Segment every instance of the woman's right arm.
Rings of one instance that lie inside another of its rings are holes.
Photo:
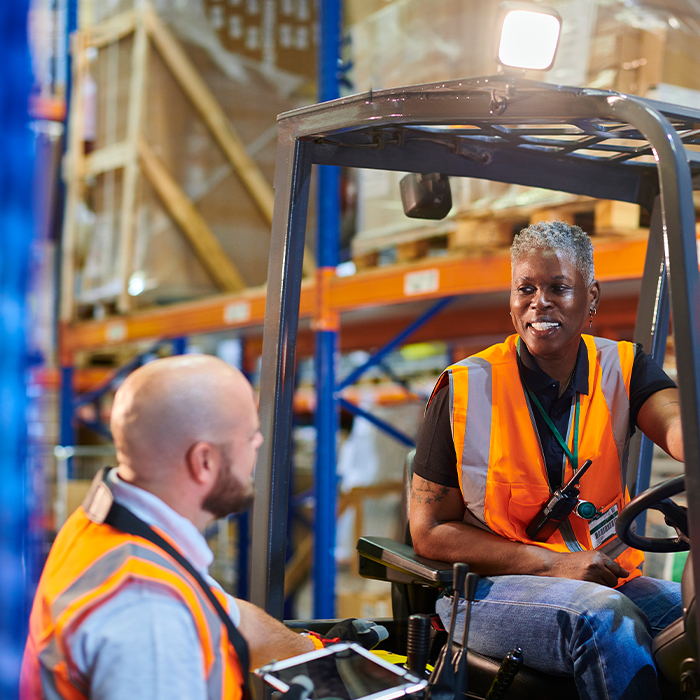
[[[483,575],[527,574],[531,575],[550,576],[592,581],[610,586],[616,585],[619,577],[627,576],[627,572],[615,562],[597,550],[573,553],[557,553],[542,547],[512,541],[463,522],[465,508],[460,489],[441,485],[414,474],[412,484],[410,510],[410,526],[415,552],[421,556],[440,561],[468,563],[471,571]]]

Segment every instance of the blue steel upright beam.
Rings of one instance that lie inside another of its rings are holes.
[[[59,441],[62,446],[75,446],[75,430],[73,425],[74,405],[74,390],[73,386],[74,376],[74,366],[63,363],[65,358],[61,358],[60,416],[59,433]],[[68,116],[70,112],[70,99],[72,83],[72,72],[70,68],[70,36],[78,28],[78,0],[62,0],[59,6],[59,12],[64,14],[64,28],[65,34],[63,38],[65,55],[67,57],[64,76],[57,76],[59,80],[63,77],[65,84],[66,113],[64,128],[64,134],[68,133]],[[58,178],[59,198],[63,200],[65,193],[65,187],[62,178]],[[69,458],[67,465],[68,475],[72,477],[73,459]],[[64,138],[64,150],[67,146],[68,140]],[[55,311],[58,317],[58,306]]]
[[[32,78],[27,34],[28,0],[0,3],[0,62],[4,68],[0,90],[2,105],[0,112],[0,285],[0,490],[0,595],[3,604],[0,619],[0,698],[14,700],[18,697],[18,677],[27,628],[28,609],[35,583],[34,531],[29,527],[39,519],[30,519],[33,488],[28,466],[27,406],[28,401],[25,383],[28,365],[27,334],[30,312],[27,296],[29,284],[30,252],[34,233],[32,207],[33,144],[29,124],[28,107]]]
[[[323,311],[326,306],[321,292],[316,323],[315,348],[315,381],[317,400],[315,423],[317,436],[315,466],[315,484],[316,498],[314,550],[314,616],[321,619],[335,617],[335,561],[334,557],[337,503],[336,452],[336,438],[338,426],[338,407],[335,395],[335,370],[338,353],[338,330],[337,318],[325,318]],[[339,168],[331,166],[318,166],[317,253],[318,268],[317,290],[327,289],[324,283],[333,273],[339,261],[339,237],[340,225]],[[337,75],[340,51],[341,0],[321,0],[319,4],[320,12],[320,31],[318,73],[318,101],[327,101],[340,97]]]

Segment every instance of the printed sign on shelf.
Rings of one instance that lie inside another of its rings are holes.
[[[239,301],[227,304],[224,308],[224,322],[231,324],[244,323],[251,319],[251,306],[249,302],[245,301]]]
[[[434,268],[433,269],[423,270],[407,273],[404,275],[404,295],[411,296],[436,292],[439,290],[440,283],[439,278],[439,270]]]
[[[125,323],[121,322],[107,324],[106,331],[106,337],[109,342],[118,342],[124,340],[127,335],[127,328]]]

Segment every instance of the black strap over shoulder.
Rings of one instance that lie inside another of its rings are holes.
[[[162,549],[174,559],[194,578],[213,606],[227,630],[228,637],[233,646],[241,666],[243,679],[242,690],[244,700],[249,700],[250,696],[247,680],[249,669],[249,652],[247,642],[236,627],[209,585],[185,557],[166,540],[156,532],[148,525],[125,507],[114,501],[105,517],[104,522],[121,531],[148,540]]]

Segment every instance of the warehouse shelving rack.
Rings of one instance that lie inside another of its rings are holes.
[[[296,354],[316,356],[317,424],[319,439],[316,470],[317,510],[315,564],[315,616],[332,617],[334,585],[332,551],[334,540],[336,503],[335,492],[335,434],[338,406],[360,414],[360,409],[340,393],[349,382],[336,382],[333,369],[338,350],[384,346],[369,362],[375,364],[385,351],[404,340],[464,338],[466,326],[474,336],[505,335],[511,328],[503,303],[509,286],[509,260],[506,252],[484,256],[428,259],[416,263],[373,270],[346,277],[336,277],[338,216],[338,168],[329,165],[357,165],[359,150],[383,150],[383,164],[400,145],[394,141],[400,130],[375,139],[377,128],[368,143],[347,143],[345,150],[321,132],[313,146],[315,163],[320,166],[318,264],[314,279],[300,282],[297,303],[300,326],[294,329]],[[71,446],[73,407],[87,399],[73,394],[76,353],[139,342],[177,340],[195,334],[237,330],[246,338],[250,354],[258,354],[266,310],[266,290],[250,289],[238,293],[96,321],[82,322],[62,321],[60,329],[60,355],[63,416],[61,442]],[[596,320],[596,327],[603,335],[619,328],[632,329],[636,315],[636,298],[647,252],[647,240],[638,239],[607,240],[596,246],[596,268],[599,280],[614,291],[616,303],[601,311]],[[340,19],[335,2],[322,3],[320,98],[327,100],[337,96],[336,62]],[[365,108],[375,110],[373,95],[341,101],[353,118]],[[403,114],[401,104],[406,94],[394,100],[395,113],[380,116],[382,126],[395,123]],[[479,95],[507,102],[492,88],[497,82],[476,89]],[[605,185],[590,182],[585,194],[606,198]],[[282,249],[273,253],[271,271],[276,273],[277,256],[293,254],[278,237]],[[585,147],[599,146],[607,138],[600,134],[589,135]],[[556,173],[539,185],[559,189]],[[411,170],[415,163],[415,153],[397,169]],[[311,123],[321,111],[316,107],[305,110]],[[282,302],[275,291],[272,297],[274,315]],[[527,170],[527,158],[521,156],[516,168]],[[531,184],[531,179],[519,172],[517,181]],[[480,135],[484,142],[499,135],[492,132]],[[411,439],[395,432],[394,437],[407,444]],[[524,135],[509,134],[513,145]],[[482,306],[470,303],[486,294]],[[469,176],[483,177],[476,166]],[[466,154],[452,153],[453,160],[463,158]],[[548,137],[546,130],[539,129],[539,138]],[[619,198],[637,202],[630,194]],[[391,431],[391,427],[375,421],[380,426]],[[280,124],[290,124],[288,116]],[[459,137],[455,129],[450,138]],[[277,546],[271,539],[267,547]]]
[[[324,417],[330,424],[339,408],[362,416],[403,444],[412,446],[412,438],[360,408],[352,386],[365,370],[375,365],[391,350],[408,340],[463,339],[467,336],[504,336],[512,328],[506,309],[505,297],[511,280],[508,251],[473,257],[430,258],[411,264],[378,268],[346,277],[325,274],[324,278],[302,281],[300,291],[299,318],[304,327],[296,343],[299,357],[314,354],[314,326],[322,317],[339,319],[335,332],[340,351],[381,347],[365,365],[333,386],[330,409],[310,403],[306,395],[297,397],[297,405]],[[237,330],[247,339],[248,352],[255,357],[260,353],[266,302],[265,289],[257,289],[100,320],[61,324],[60,339],[61,377],[46,377],[46,381],[61,387],[61,445],[74,446],[75,416],[78,407],[98,401],[124,374],[140,364],[140,354],[127,364],[112,371],[74,370],[76,354],[86,351],[101,351],[112,347],[148,343],[145,356],[170,343],[173,353],[184,352],[188,336]],[[607,289],[619,288],[614,304],[605,305],[596,319],[596,327],[614,336],[618,329],[631,329],[634,325],[637,292],[646,254],[647,240],[619,238],[598,244],[595,254],[597,276]],[[241,545],[237,565],[241,574],[237,595],[247,598],[247,547]],[[323,527],[334,542],[335,499]],[[319,468],[330,474],[330,488],[336,489],[334,471],[328,469],[328,458],[318,454]],[[334,601],[316,596],[322,607],[316,617],[329,617]],[[460,301],[473,298],[490,291],[485,305],[465,306]],[[107,436],[106,427],[96,422],[86,427]],[[335,439],[335,429],[320,428]],[[238,524],[245,534],[247,524],[244,520]],[[315,535],[324,520],[318,519]],[[333,578],[332,570],[325,578]]]
[[[382,267],[345,277],[326,276],[321,283],[325,292],[319,300],[319,286],[316,280],[303,281],[300,286],[299,319],[306,322],[331,315],[347,316],[351,326],[365,327],[353,318],[353,312],[359,309],[384,307],[451,296],[466,296],[488,292],[503,293],[510,288],[510,262],[507,250],[489,255],[428,258],[410,264]],[[265,316],[266,293],[263,288],[235,294],[218,295],[207,299],[141,311],[124,316],[61,324],[61,365],[71,366],[76,352],[117,346],[157,338],[170,338],[238,329],[255,337],[260,335]],[[619,239],[597,244],[595,252],[596,274],[602,282],[632,281],[641,279],[647,244],[643,238]],[[612,327],[621,323],[622,317],[601,317],[597,322]],[[348,338],[348,347],[368,347],[368,340]],[[389,340],[378,326],[375,335],[379,345]],[[484,319],[484,326],[477,333],[489,332],[488,319]]]

